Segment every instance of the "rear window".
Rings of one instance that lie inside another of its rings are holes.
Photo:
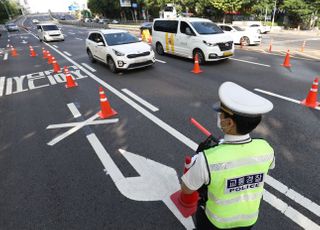
[[[157,20],[159,21],[155,21],[154,26],[154,30],[156,31],[172,33],[177,33],[178,21],[168,20]]]
[[[46,31],[59,30],[57,26],[55,25],[43,25],[42,27],[44,31]]]

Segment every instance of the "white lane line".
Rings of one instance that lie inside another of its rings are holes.
[[[248,61],[240,59],[230,58],[229,59],[241,62],[252,64],[266,67],[270,67],[272,66],[264,64]]]
[[[74,127],[80,124],[82,122],[69,122],[71,123],[54,124],[50,125],[45,129],[56,129],[63,128]],[[107,119],[105,120],[99,120],[93,121],[89,123],[86,124],[88,125],[94,125],[109,124],[116,123],[120,120],[118,119]]]
[[[68,32],[70,33],[69,34],[74,35],[76,34],[72,32]]]
[[[92,72],[96,72],[96,70],[90,66],[85,63],[81,63],[81,64]]]
[[[11,47],[10,46],[10,44],[7,44],[7,48]]]
[[[143,105],[152,111],[155,112],[159,111],[159,109],[143,99],[135,94],[129,90],[127,89],[122,89],[122,91]]]
[[[264,189],[263,199],[277,209],[296,223],[305,229],[312,230],[319,230],[320,226],[315,223],[296,210],[294,209],[286,203],[279,199],[274,195],[265,190]]]
[[[83,122],[82,122],[76,126],[72,128],[64,133],[58,136],[49,142],[48,141],[47,145],[52,146],[56,144],[65,138],[69,136],[74,133],[94,120],[100,116],[97,114],[94,115]]]
[[[79,111],[76,107],[74,103],[71,103],[67,104],[68,107],[72,114],[73,114],[74,118],[76,118],[81,117],[81,113]]]
[[[4,56],[3,61],[4,59],[4,61],[8,59],[8,53],[5,53]]]
[[[75,39],[79,40],[83,40],[84,39],[78,38],[76,37]]]
[[[266,178],[266,183],[268,184],[274,188],[278,191],[285,195],[307,209],[313,213],[318,216],[320,216],[320,206],[313,202],[309,199],[301,195],[292,189],[289,189],[287,186],[271,177],[268,174]]]
[[[298,100],[287,97],[277,94],[267,91],[259,89],[253,89],[256,91],[272,96],[285,100],[291,102],[298,104],[302,105],[301,104],[301,101],[298,101]],[[318,107],[312,108],[318,110],[320,111],[320,106],[316,106]]]
[[[105,87],[114,94],[124,101],[143,115],[156,124],[161,128],[166,131],[178,140],[180,141],[193,150],[196,151],[198,144],[181,133],[146,110],[133,101],[129,98],[113,87],[102,80],[101,79],[84,68],[79,64],[70,58],[68,57],[58,50],[54,48],[49,44],[45,44],[50,47],[71,63],[76,66],[82,71],[89,75],[91,78],[100,84]],[[302,223],[296,223],[301,226],[302,226]],[[296,222],[297,221],[288,216],[291,219]],[[308,220],[308,218],[302,215],[302,216]],[[269,203],[273,206],[275,204]],[[36,37],[35,35],[32,36]]]
[[[70,57],[73,56],[69,53],[65,51],[62,52],[64,53],[68,56]]]
[[[3,77],[0,77],[0,97],[4,96],[3,95],[5,83],[5,79],[7,78]]]
[[[160,62],[161,63],[166,64],[167,62],[157,59],[155,59],[156,62]]]
[[[267,91],[255,88],[254,90],[265,94],[279,98],[285,100],[298,104],[301,104],[301,102],[295,99],[290,98],[288,97],[282,96],[278,94],[277,94]]]
[[[10,39],[8,39],[8,42],[10,42]]]
[[[52,47],[59,48],[59,47],[55,45],[51,45],[54,46]]]

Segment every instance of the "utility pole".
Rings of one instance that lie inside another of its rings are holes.
[[[5,0],[0,0],[0,1],[4,6],[6,12],[8,16],[8,19],[11,20],[12,19],[10,15],[6,5]]]
[[[273,26],[275,17],[276,7],[277,0],[275,0],[274,8],[273,13],[272,21],[271,28],[271,32],[273,30]]]
[[[267,14],[267,7],[269,6],[266,6],[265,15],[265,25],[266,27]]]

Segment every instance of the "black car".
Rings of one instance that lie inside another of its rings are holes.
[[[140,25],[140,28],[141,34],[143,30],[148,29],[151,36],[152,34],[152,28],[153,22],[145,22]]]

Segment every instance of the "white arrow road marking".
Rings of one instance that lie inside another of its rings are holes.
[[[74,127],[80,124],[82,122],[72,122],[70,123],[54,124],[48,126],[46,129],[56,129],[63,128]],[[90,122],[85,125],[94,125],[109,124],[116,123],[120,120],[118,119],[109,119],[105,120],[99,120]]]
[[[170,195],[180,189],[179,181],[175,170],[167,166],[141,156],[119,149],[122,154],[141,176],[137,177],[131,177],[125,178],[95,134],[91,134],[87,136],[87,138],[105,168],[105,170],[109,175],[122,195],[130,199],[138,201],[163,201],[167,206],[183,225],[187,229],[194,229],[194,224],[192,218],[184,218],[182,215],[170,199]]]
[[[76,126],[62,134],[58,136],[51,141],[47,143],[48,145],[52,146],[56,144],[65,138],[69,136],[74,133],[94,120],[100,116],[97,114],[94,115],[85,121],[83,122],[81,122]]]
[[[90,76],[91,78],[106,88],[135,109],[146,117],[152,121],[164,130],[183,143],[193,150],[197,150],[198,144],[193,141],[172,127],[140,106],[129,98],[113,87],[102,80],[98,77],[87,70],[79,64],[70,58],[65,55],[61,52],[53,47],[49,44],[46,43],[47,46],[54,50],[67,60]],[[300,220],[294,220],[298,225],[302,226],[302,223],[297,223]],[[265,201],[269,203],[273,206],[274,206],[272,202],[271,204],[268,200]],[[35,34],[33,36],[36,38]]]
[[[27,43],[24,39],[21,43],[23,44],[27,44],[28,42]]]

